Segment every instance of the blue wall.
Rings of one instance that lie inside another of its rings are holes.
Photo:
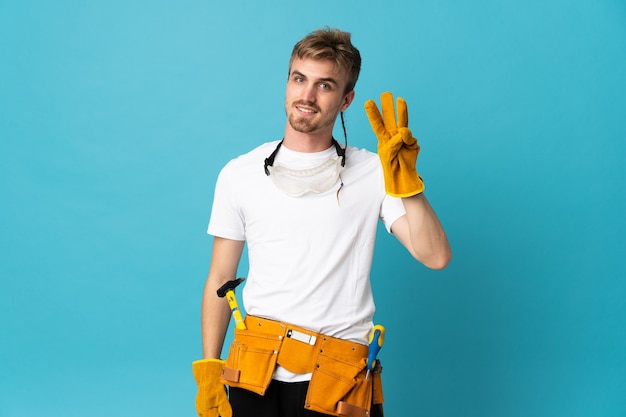
[[[375,140],[361,106],[387,89],[407,99],[412,127],[422,146],[418,167],[427,184],[427,194],[446,227],[455,255],[448,269],[435,273],[413,262],[391,236],[380,233],[372,278],[378,306],[376,319],[389,329],[381,356],[385,369],[387,415],[491,417],[536,416],[626,416],[626,289],[625,244],[626,130],[626,6],[620,0],[436,1],[429,0],[270,2],[140,1],[0,1],[0,257],[0,416],[193,416],[195,391],[190,362],[200,357],[199,302],[210,259],[212,241],[205,233],[216,175],[226,161],[263,141],[280,138],[284,127],[283,97],[289,53],[293,43],[311,30],[328,24],[350,31],[365,60],[354,103],[346,115],[350,144],[375,150]]]

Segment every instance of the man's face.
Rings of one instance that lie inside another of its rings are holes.
[[[291,64],[289,78],[287,83],[285,104],[286,112],[290,126],[296,131],[303,133],[323,133],[327,131],[331,133],[338,113],[347,109],[354,97],[354,91],[344,93],[347,82],[347,73],[332,61],[295,58]]]

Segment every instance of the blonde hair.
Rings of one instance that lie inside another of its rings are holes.
[[[344,93],[354,90],[360,72],[361,62],[361,58],[359,50],[351,44],[351,34],[337,29],[325,27],[312,32],[299,41],[294,47],[291,56],[289,64],[289,73],[291,70],[291,65],[295,58],[301,59],[306,58],[318,60],[329,60],[333,61],[348,73],[348,81]]]

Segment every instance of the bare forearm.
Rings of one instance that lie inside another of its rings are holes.
[[[238,264],[243,250],[244,242],[215,237],[214,241],[210,271],[205,286],[202,302],[202,342],[204,358],[219,358],[221,353],[230,318],[230,310],[227,300],[217,296],[217,290],[228,281],[233,280],[236,276]]]
[[[437,216],[423,193],[415,196],[402,199],[406,212],[406,219],[408,234],[405,238],[409,240],[405,243],[412,255],[426,266],[433,269],[442,269],[448,264],[451,258],[451,249],[445,232]]]
[[[203,358],[220,358],[221,353],[230,318],[230,309],[225,298],[219,298],[217,295],[217,290],[219,286],[216,281],[209,277],[205,287],[202,304],[202,336]]]

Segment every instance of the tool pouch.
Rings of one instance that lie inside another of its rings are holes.
[[[366,370],[367,345],[356,345],[346,350],[342,343],[337,344],[334,339],[323,337],[316,363],[309,386],[305,403],[305,407],[314,411],[336,415],[365,416],[369,414],[372,396],[372,379],[365,380]]]
[[[366,369],[368,348],[364,345],[356,344],[332,338],[322,336],[316,363],[309,386],[305,403],[305,408],[330,415],[354,417],[369,417],[372,404],[383,404],[381,373],[383,368],[378,364],[368,378]]]
[[[312,373],[305,401],[305,408],[333,416],[365,417],[369,415],[371,404],[379,404],[383,402],[381,377],[382,368],[378,365],[366,380],[367,346],[323,335],[295,326],[248,315],[245,319],[247,330],[235,329],[235,336],[222,375],[222,382],[227,385],[247,389],[260,395],[264,394],[271,380],[276,363],[291,372],[300,374]]]
[[[277,337],[260,332],[256,332],[252,329],[246,330],[235,329],[235,337],[232,343],[222,374],[222,384],[243,388],[261,395],[264,395],[273,375],[281,342]]]

